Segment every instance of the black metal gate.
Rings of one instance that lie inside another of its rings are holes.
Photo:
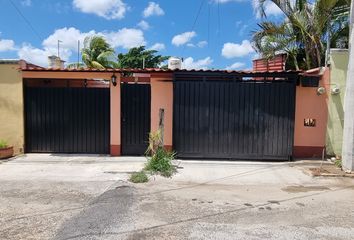
[[[121,97],[122,101],[121,103],[122,111],[122,155],[143,155],[145,152],[148,145],[148,135],[150,131],[151,93],[150,84],[135,84],[122,83],[121,91],[122,95]]]
[[[295,91],[296,81],[290,80],[257,81],[250,79],[236,81],[235,77],[230,80],[188,80],[179,79],[174,81],[174,100],[173,141],[174,147],[180,158],[260,159],[287,159],[292,155],[294,124],[295,100]]]
[[[71,87],[38,87],[25,86],[25,151],[29,153],[83,153],[108,154],[110,146],[110,92],[109,88],[93,88]]]

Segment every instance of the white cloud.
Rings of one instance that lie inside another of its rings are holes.
[[[279,7],[272,2],[270,1],[269,1],[265,3],[265,12],[267,16],[273,15],[274,16],[280,15],[283,14],[283,13]]]
[[[196,32],[192,31],[191,32],[187,32],[174,36],[172,40],[172,44],[176,46],[180,46],[185,44],[191,41],[191,39],[195,37],[197,35]]]
[[[88,13],[95,14],[99,16],[110,20],[111,19],[123,19],[126,13],[129,8],[122,0],[73,0],[73,6],[77,9],[84,13]]]
[[[267,17],[268,16],[278,16],[283,14],[283,13],[280,8],[271,1],[269,0],[267,0],[264,4],[264,11]],[[261,13],[259,10],[259,0],[252,0],[252,4],[257,18],[259,18],[261,17]]]
[[[82,44],[85,38],[89,35],[94,35],[96,31],[91,31],[86,33],[82,33],[81,31],[77,29],[72,27],[68,28],[64,27],[66,28],[57,29],[47,38],[43,41],[42,45],[46,48],[57,48],[58,40],[60,40],[60,47],[64,49],[67,49],[77,51],[78,40],[80,40],[81,44]]]
[[[32,2],[31,0],[22,0],[21,3],[21,5],[27,7],[31,6]]]
[[[208,43],[207,41],[200,41],[196,44],[192,43],[188,43],[187,46],[188,47],[192,47],[192,48],[196,47],[200,48],[204,48]]]
[[[7,39],[0,39],[0,52],[3,52],[15,50],[15,42],[13,40]]]
[[[92,35],[99,35],[104,37],[107,41],[113,48],[120,47],[127,49],[138,46],[145,45],[146,43],[143,32],[139,29],[134,29],[124,28],[117,31],[105,32],[96,32],[92,30],[88,32],[82,32],[77,29],[72,27],[68,28],[64,28],[55,30],[54,33],[47,37],[42,43],[42,48],[36,48],[28,44],[24,44],[18,51],[19,57],[33,63],[38,65],[47,66],[48,62],[47,58],[50,55],[57,54],[57,48],[58,40],[60,40],[60,56],[63,60],[68,61],[73,52],[77,52],[77,48],[78,40],[80,40],[82,48],[85,37]]]
[[[99,35],[105,38],[110,45],[114,48],[121,47],[127,49],[134,47],[140,46],[146,44],[143,31],[139,29],[131,28],[124,28],[117,31],[110,31],[96,32],[92,30],[88,32],[82,32],[76,28],[70,27],[72,28],[64,28],[55,30],[55,32],[43,41],[43,46],[49,48],[57,46],[57,41],[59,40],[61,41],[60,46],[63,48],[67,48],[76,51],[77,49],[77,41],[80,40],[82,44],[85,37],[92,35]]]
[[[243,68],[245,65],[245,63],[241,62],[236,62],[231,65],[226,67],[226,70],[233,70]]]
[[[205,48],[203,47],[207,46],[208,42],[206,41],[201,41],[197,43],[197,46],[200,48]]]
[[[224,56],[226,58],[231,58],[247,56],[249,54],[254,52],[254,50],[251,44],[248,40],[243,40],[241,44],[231,43],[225,43],[222,50],[222,56]]]
[[[208,69],[208,68],[213,62],[213,61],[210,57],[206,57],[206,58],[194,61],[195,60],[191,57],[188,57],[183,61],[182,66],[183,69]]]
[[[148,6],[144,9],[143,14],[144,17],[156,16],[160,16],[165,14],[164,10],[159,6],[160,5],[154,2],[149,2]]]
[[[149,23],[144,20],[140,21],[137,25],[139,27],[143,30],[148,30],[150,27]]]
[[[162,43],[156,43],[148,49],[153,50],[160,51],[165,49],[165,45]]]
[[[36,48],[26,43],[22,45],[23,46],[19,49],[18,54],[19,58],[22,59],[27,60],[28,62],[42,66],[48,66],[48,56],[52,55],[56,55],[56,49],[50,49],[46,48],[42,49]],[[60,52],[60,56],[62,60],[68,61],[70,56],[71,56],[72,52],[66,49],[64,49]]]
[[[130,28],[124,28],[122,29],[121,29],[116,32],[106,32],[98,33],[103,36],[104,36],[111,45],[113,48],[120,47],[127,49],[131,49],[129,48],[136,47],[146,45],[146,42],[144,38],[144,34],[142,30],[138,29]]]

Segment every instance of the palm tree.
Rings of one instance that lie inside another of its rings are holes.
[[[110,68],[116,67],[115,54],[114,49],[110,47],[110,46],[103,37],[99,36],[89,36],[85,38],[84,43],[84,47],[82,50],[82,59],[85,65],[90,68],[95,68],[99,69]]]
[[[279,7],[285,16],[283,22],[279,22],[264,21],[259,24],[259,30],[253,32],[253,40],[255,49],[265,57],[273,56],[278,52],[286,52],[293,62],[293,64],[298,70],[299,66],[298,61],[304,62],[304,66],[300,66],[309,69],[315,67],[319,67],[323,65],[326,48],[325,46],[326,38],[330,35],[331,37],[330,42],[332,46],[341,41],[348,42],[348,19],[346,14],[343,15],[350,4],[350,0],[318,0],[312,4],[310,0],[259,0],[259,9],[262,16],[266,19],[265,8],[265,2],[271,1]]]
[[[286,53],[293,63],[295,69],[299,71],[299,66],[297,58],[299,49],[300,49],[299,42],[292,26],[289,22],[284,22],[279,24],[272,22],[265,21],[257,25],[260,27],[260,30],[253,33],[253,39],[254,47],[261,53],[264,58],[270,59],[279,53]]]

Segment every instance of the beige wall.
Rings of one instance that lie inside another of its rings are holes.
[[[336,95],[329,94],[328,108],[329,116],[328,115],[327,133],[326,146],[328,155],[335,155],[340,156],[342,152],[343,129],[344,119],[344,110],[343,106],[346,84],[347,73],[349,57],[348,50],[342,49],[331,49],[330,56],[330,87],[329,91],[335,87],[337,87],[340,89],[340,93]]]
[[[0,63],[0,139],[5,140],[9,145],[14,146],[15,155],[23,152],[24,141],[23,108],[23,97],[22,78],[18,63],[8,64]]]

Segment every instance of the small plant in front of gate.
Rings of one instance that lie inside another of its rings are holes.
[[[342,169],[342,160],[341,159],[337,159],[334,161],[334,165],[339,168]]]
[[[157,130],[156,132],[151,132],[149,135],[149,145],[146,154],[148,161],[144,169],[152,174],[158,174],[165,177],[171,177],[176,171],[176,167],[171,162],[175,159],[176,153],[166,150],[163,146],[161,131]]]

